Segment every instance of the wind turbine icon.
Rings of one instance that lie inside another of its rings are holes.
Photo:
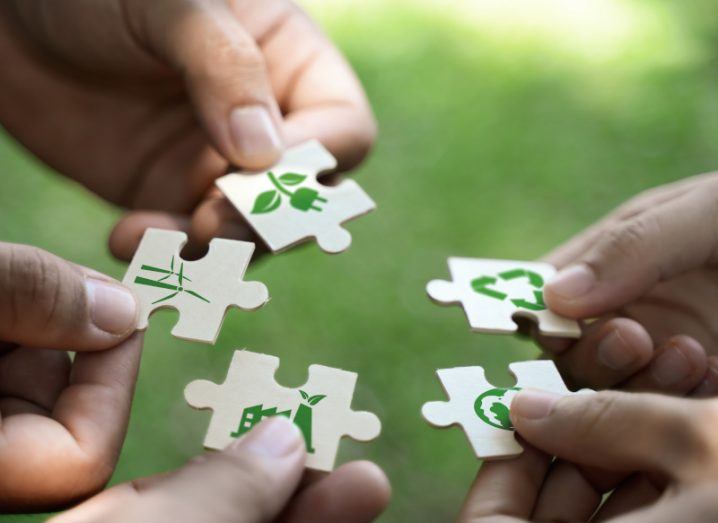
[[[140,276],[135,277],[134,283],[144,285],[175,291],[151,303],[153,304],[163,302],[171,299],[183,292],[195,297],[209,304],[210,301],[198,293],[185,287],[184,282],[193,282],[190,278],[184,275],[184,261],[180,262],[179,272],[175,272],[175,256],[172,256],[169,269],[165,269],[149,265],[142,265],[141,270],[152,272],[160,273],[165,275],[158,280],[154,280]],[[164,282],[173,276],[177,276],[177,285]]]

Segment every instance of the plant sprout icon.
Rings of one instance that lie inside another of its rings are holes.
[[[173,298],[182,292],[184,292],[209,304],[211,302],[198,293],[189,289],[184,286],[184,281],[191,282],[190,278],[184,275],[184,262],[180,262],[179,272],[175,272],[175,257],[172,256],[169,270],[147,265],[142,265],[141,270],[165,274],[160,280],[154,280],[140,276],[135,277],[134,283],[144,285],[175,291],[153,302],[154,304],[169,300]],[[172,276],[177,276],[177,285],[164,282]]]
[[[268,171],[267,175],[274,188],[261,193],[256,197],[251,214],[262,214],[269,213],[279,208],[282,203],[283,196],[289,199],[290,206],[298,210],[305,212],[311,210],[319,212],[323,210],[319,205],[329,201],[320,195],[318,191],[310,187],[300,187],[294,191],[288,188],[299,185],[307,179],[307,175],[289,172],[283,174],[277,177],[272,171]]]

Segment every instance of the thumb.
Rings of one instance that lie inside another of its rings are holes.
[[[561,315],[577,318],[597,316],[616,309],[642,296],[657,283],[685,272],[716,262],[718,258],[718,237],[715,232],[718,221],[718,201],[715,189],[701,187],[622,221],[612,223],[599,235],[598,240],[571,265],[560,271],[545,287],[545,299],[550,308]]]
[[[224,451],[208,453],[200,456],[178,471],[117,486],[53,520],[52,523],[62,523],[74,521],[110,521],[117,523],[140,521],[151,521],[155,523],[193,523],[199,521],[210,521],[214,523],[256,523],[273,521],[289,501],[299,484],[303,472],[306,455],[304,441],[297,427],[285,418],[277,416],[264,421],[245,436],[229,445]]]
[[[135,330],[137,310],[136,303],[130,291],[114,280],[97,272],[75,265],[40,249],[28,246],[0,243],[0,340],[32,347],[79,350],[99,350],[115,346]]]
[[[135,32],[157,54],[183,75],[198,116],[218,151],[231,163],[249,169],[259,169],[275,163],[281,153],[282,141],[278,130],[281,117],[268,76],[264,58],[253,38],[240,24],[225,2],[191,2],[155,1],[151,2],[133,2],[129,18],[138,28]]]
[[[709,401],[680,399],[666,396],[608,391],[591,394],[564,396],[542,391],[528,389],[518,393],[512,402],[510,415],[517,432],[531,445],[547,453],[583,466],[592,466],[607,470],[661,472],[676,478],[686,477],[704,463],[706,450],[710,444],[712,436],[709,431],[713,417]]]

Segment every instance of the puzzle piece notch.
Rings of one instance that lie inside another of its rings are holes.
[[[351,234],[341,225],[346,221],[359,217],[375,209],[376,205],[354,180],[346,180],[334,187],[320,184],[317,180],[318,175],[336,167],[336,160],[316,139],[286,150],[279,163],[268,170],[257,173],[232,173],[217,179],[216,185],[270,248],[274,252],[279,252],[314,237],[321,249],[332,254],[346,250],[351,245]]]
[[[314,452],[308,454],[307,467],[327,471],[332,470],[341,438],[347,436],[360,441],[368,441],[377,437],[381,429],[380,421],[375,414],[363,411],[354,411],[350,409],[357,377],[356,373],[319,365],[311,365],[308,370],[308,378],[304,385],[298,388],[288,388],[277,384],[273,378],[279,366],[279,358],[238,349],[234,354],[224,382],[220,385],[203,379],[190,382],[185,389],[185,399],[194,408],[214,410],[204,442],[205,448],[222,449],[241,433],[247,412],[254,407],[256,411],[267,411],[268,406],[275,414],[294,413],[294,421],[303,430],[308,446],[313,448]],[[310,401],[323,395],[312,408],[312,421],[309,428],[297,421],[301,400]],[[305,399],[303,391],[309,391]]]
[[[500,334],[511,334],[517,332],[518,326],[514,320],[515,317],[525,317],[537,323],[540,333],[548,336],[578,338],[581,333],[578,323],[574,320],[559,316],[546,308],[543,302],[543,283],[556,273],[556,269],[548,263],[503,260],[463,258],[451,257],[448,262],[453,281],[433,280],[428,283],[426,289],[428,295],[436,303],[442,305],[461,304],[473,331]],[[518,298],[499,291],[501,285],[524,290]]]
[[[427,422],[441,428],[457,425],[462,427],[477,457],[485,460],[506,458],[518,455],[524,451],[515,438],[513,428],[497,419],[500,413],[504,413],[507,421],[511,402],[517,391],[524,388],[534,388],[562,394],[570,394],[553,362],[549,360],[533,360],[509,364],[509,372],[518,380],[515,387],[497,388],[487,381],[483,367],[478,366],[450,368],[437,370],[437,374],[449,400],[428,402],[422,406],[422,415]],[[493,417],[486,414],[484,399],[494,402],[489,410]],[[502,407],[500,411],[495,410],[496,402]],[[504,396],[509,397],[504,402]]]
[[[210,243],[208,253],[200,260],[184,261],[179,253],[188,240],[184,232],[148,228],[144,235],[123,280],[124,284],[131,288],[137,299],[139,310],[138,330],[144,330],[148,327],[149,317],[156,310],[167,308],[176,309],[181,315],[171,332],[173,336],[183,339],[214,344],[221,328],[227,309],[232,306],[247,310],[255,310],[268,302],[268,291],[264,284],[257,282],[246,282],[242,280],[254,250],[253,243],[214,238]]]

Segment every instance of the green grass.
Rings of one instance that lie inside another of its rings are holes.
[[[230,312],[215,348],[178,341],[168,334],[177,314],[164,312],[152,317],[128,437],[113,483],[177,467],[199,451],[210,413],[191,410],[182,399],[183,386],[195,378],[222,379],[234,348],[243,347],[280,356],[279,381],[289,386],[301,385],[311,362],[355,370],[360,376],[354,407],[376,412],[383,420],[383,436],[372,444],[343,443],[339,461],[362,457],[375,460],[388,472],[395,490],[392,506],[381,521],[447,521],[455,512],[478,467],[460,429],[434,430],[420,419],[420,404],[443,396],[433,370],[441,367],[482,364],[498,385],[511,383],[505,371],[507,363],[539,354],[528,340],[471,334],[460,309],[435,307],[423,293],[427,280],[447,276],[446,256],[457,255],[535,259],[642,189],[715,168],[718,164],[718,29],[709,2],[588,1],[585,14],[522,12],[531,2],[517,1],[516,16],[495,14],[496,2],[311,1],[310,8],[353,63],[366,86],[380,122],[381,135],[374,153],[356,176],[380,206],[376,212],[349,225],[355,241],[349,252],[335,257],[323,255],[315,245],[263,260],[248,275],[267,284],[273,299],[267,307],[255,313]],[[106,252],[106,236],[120,212],[47,171],[5,137],[0,140],[0,239],[39,246],[121,278],[124,268]],[[41,516],[14,516],[2,521],[36,521]],[[538,6],[567,6],[567,2],[543,0]]]

